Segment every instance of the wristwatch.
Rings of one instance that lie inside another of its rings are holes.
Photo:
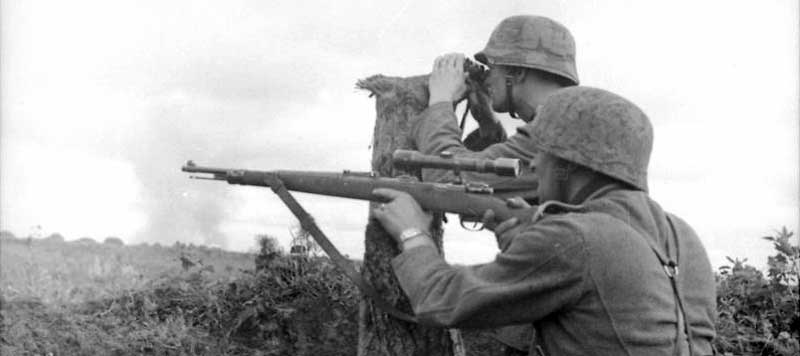
[[[402,231],[399,237],[401,244],[403,244],[409,240],[410,240],[419,236],[427,236],[429,235],[425,232],[417,228],[408,228]]]

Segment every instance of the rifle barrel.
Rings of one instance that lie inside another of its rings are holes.
[[[388,188],[408,192],[424,207],[429,210],[459,214],[470,219],[480,221],[480,217],[490,208],[501,222],[512,217],[524,219],[533,215],[529,209],[510,209],[504,200],[491,194],[469,191],[466,186],[457,184],[421,182],[412,177],[399,177],[395,178],[381,177],[366,173],[350,172],[339,173],[327,172],[293,171],[280,170],[276,171],[262,171],[203,167],[197,166],[191,161],[181,168],[184,172],[213,174],[212,180],[223,180],[231,184],[267,187],[275,180],[268,176],[276,177],[290,191],[370,201],[382,201],[371,192],[377,188]]]

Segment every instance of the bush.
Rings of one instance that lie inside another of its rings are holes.
[[[16,240],[17,238],[12,232],[5,230],[0,230],[0,241],[6,240],[10,241],[12,240]]]
[[[92,245],[96,245],[97,243],[98,242],[89,237],[83,237],[79,239],[74,241],[74,243],[81,245],[91,246]]]
[[[89,248],[77,244],[25,246],[19,242],[2,247],[2,280],[10,286],[0,294],[0,353],[28,355],[49,353],[80,355],[104,354],[125,355],[153,354],[158,355],[354,355],[358,339],[358,290],[327,258],[304,254],[286,255],[273,237],[261,236],[255,270],[252,255],[221,255],[179,244],[173,249],[168,247],[126,246],[109,255],[107,248]],[[724,355],[800,355],[800,310],[798,306],[798,278],[800,274],[800,249],[791,243],[794,234],[784,229],[765,239],[774,245],[775,255],[769,257],[767,270],[763,273],[743,260],[729,258],[730,265],[721,267],[717,275],[717,301],[718,307],[716,348]],[[464,333],[468,354],[496,355],[504,351],[485,331],[469,330]],[[87,267],[97,260],[105,272],[101,278],[93,277]],[[128,267],[148,278],[133,279],[123,270]],[[170,264],[152,270],[147,269],[160,263]]]
[[[65,239],[60,233],[54,233],[43,239],[46,241],[44,242],[53,243],[62,243],[66,240]]]
[[[352,283],[325,258],[288,256],[278,250],[269,242],[262,245],[264,254],[257,257],[260,267],[234,279],[222,280],[210,278],[209,274],[200,263],[185,269],[183,273],[155,281],[143,290],[126,292],[122,296],[87,303],[80,308],[78,315],[104,315],[94,323],[115,326],[116,330],[108,330],[114,340],[129,350],[144,350],[153,354],[234,355],[352,355],[356,353],[357,337],[358,293]],[[118,335],[126,335],[131,331],[140,336],[133,338]],[[191,336],[205,334],[203,338]]]
[[[120,238],[111,236],[112,237],[109,237],[105,238],[103,243],[107,245],[120,246],[124,246],[124,243]]]
[[[257,235],[256,240],[259,250],[255,260],[255,265],[257,270],[267,269],[272,262],[283,255],[283,252],[276,238],[268,235]]]
[[[252,279],[243,279],[230,284],[221,299],[234,301],[236,317],[229,332],[232,337],[252,347],[280,354],[317,355],[354,355],[357,341],[357,305],[359,300],[356,289],[348,279],[325,258],[307,258],[281,255],[260,268]]]
[[[800,310],[798,310],[798,276],[800,276],[800,248],[791,244],[790,240],[793,234],[784,228],[774,236],[763,238],[773,243],[777,254],[768,258],[768,271],[766,279],[762,272],[752,266],[745,264],[746,260],[728,258],[732,265],[720,267],[717,277],[717,302],[718,316],[716,325],[718,336],[715,342],[718,351],[725,353],[773,355],[800,355]]]

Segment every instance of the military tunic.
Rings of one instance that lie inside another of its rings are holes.
[[[671,235],[666,213],[642,191],[614,190],[586,202],[579,211],[543,215],[538,221],[531,221],[491,263],[466,267],[454,267],[447,264],[434,248],[422,246],[405,251],[393,260],[393,266],[401,286],[410,298],[414,311],[423,323],[450,327],[485,328],[513,324],[534,323],[539,338],[538,342],[549,355],[673,355],[679,324],[676,312],[676,300],[669,280],[661,264],[649,246],[648,239],[660,246],[666,246]],[[679,218],[672,217],[678,237],[679,275],[678,284],[682,291],[687,317],[691,326],[695,355],[711,354],[711,341],[714,336],[715,297],[713,272],[702,244],[691,228]]]
[[[513,238],[491,263],[467,267],[450,267],[433,248],[419,247],[404,252],[392,262],[401,285],[409,296],[415,312],[423,322],[444,326],[485,328],[517,324],[534,324],[539,344],[551,355],[596,355],[674,355],[676,338],[681,340],[680,347],[685,354],[686,346],[679,324],[674,293],[662,265],[648,243],[665,248],[671,235],[666,213],[642,191],[616,190],[586,202],[579,211],[545,215],[535,222],[527,222],[523,231]],[[714,336],[715,295],[713,273],[703,246],[691,228],[678,218],[672,217],[678,237],[679,274],[677,278],[691,327],[694,355],[711,354],[711,341]],[[449,151],[458,156],[492,159],[511,156],[529,162],[537,152],[530,140],[530,124],[522,126],[507,141],[492,145],[480,152],[469,151],[460,143],[461,132],[450,103],[437,103],[422,113],[412,128],[412,136],[418,149],[426,155]],[[447,180],[446,173],[434,170],[425,170],[422,177],[429,182]],[[504,178],[464,172],[466,179],[497,183]]]

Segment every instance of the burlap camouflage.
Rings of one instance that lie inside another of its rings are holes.
[[[601,89],[586,87],[571,87],[560,90],[548,97],[532,125],[531,134],[531,141],[540,150],[561,158],[590,168],[630,184],[647,192],[647,169],[653,141],[653,131],[650,121],[643,111],[634,104],[621,96]]]
[[[474,55],[477,60],[486,64],[506,65],[532,68],[548,72],[565,78],[577,85],[579,81],[575,61],[576,52],[574,39],[566,27],[557,22],[545,17],[535,16],[512,16],[502,21],[494,30],[484,50]]]

